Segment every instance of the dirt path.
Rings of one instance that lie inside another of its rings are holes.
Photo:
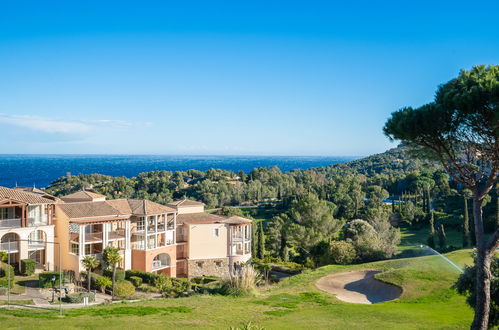
[[[382,282],[374,278],[375,274],[381,272],[376,270],[364,270],[362,271],[354,271],[334,274],[323,277],[317,281],[316,286],[322,290],[335,295],[339,299],[346,302],[362,304],[371,304],[393,300],[399,298],[403,291],[400,287]]]

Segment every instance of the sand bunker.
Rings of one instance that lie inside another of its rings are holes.
[[[322,290],[335,295],[339,299],[346,302],[362,304],[371,304],[393,300],[397,298],[403,293],[400,287],[382,282],[374,278],[374,275],[380,272],[376,270],[365,270],[363,271],[354,271],[334,274],[323,277],[317,281],[316,286]]]

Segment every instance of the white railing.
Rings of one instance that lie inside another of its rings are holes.
[[[21,220],[20,218],[17,218],[13,219],[1,219],[0,222],[0,228],[16,228],[21,227]]]
[[[28,249],[44,249],[45,247],[45,242],[42,242],[34,241],[32,242],[28,242]]]
[[[131,247],[132,245],[132,249],[139,250],[145,250],[145,244],[142,242],[132,242]]]
[[[37,226],[48,225],[48,218],[45,214],[44,216],[42,216],[34,218],[28,218],[28,225],[31,226]]]
[[[12,252],[16,252],[19,251],[19,242],[6,242],[4,243],[0,243],[0,250],[8,252],[8,251]]]
[[[162,268],[166,268],[170,266],[166,264],[162,264],[162,262],[158,260],[152,262],[152,269],[154,270]]]

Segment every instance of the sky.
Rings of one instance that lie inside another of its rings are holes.
[[[497,20],[499,1],[255,1],[4,1],[0,1],[0,128],[0,153],[234,155],[296,155],[361,156],[381,152],[395,146],[382,133],[383,125],[391,113],[405,106],[418,106],[432,101],[436,88],[457,75],[459,71],[480,64],[499,64],[499,30]]]

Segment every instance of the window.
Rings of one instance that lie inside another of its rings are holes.
[[[137,231],[144,231],[145,229],[145,221],[144,217],[140,217],[138,218],[137,227]]]
[[[198,268],[203,268],[203,262],[198,262],[197,264]]]
[[[74,243],[71,243],[71,253],[77,255],[79,255],[79,245]]]
[[[213,231],[213,235],[216,237],[219,237],[219,228],[215,228]]]
[[[91,246],[90,244],[86,244],[85,247],[85,255],[90,255],[92,253],[91,250]]]
[[[216,266],[218,267],[222,267],[222,262],[220,261],[215,261]]]
[[[9,215],[8,214],[8,208],[0,208],[0,219],[8,219]]]

